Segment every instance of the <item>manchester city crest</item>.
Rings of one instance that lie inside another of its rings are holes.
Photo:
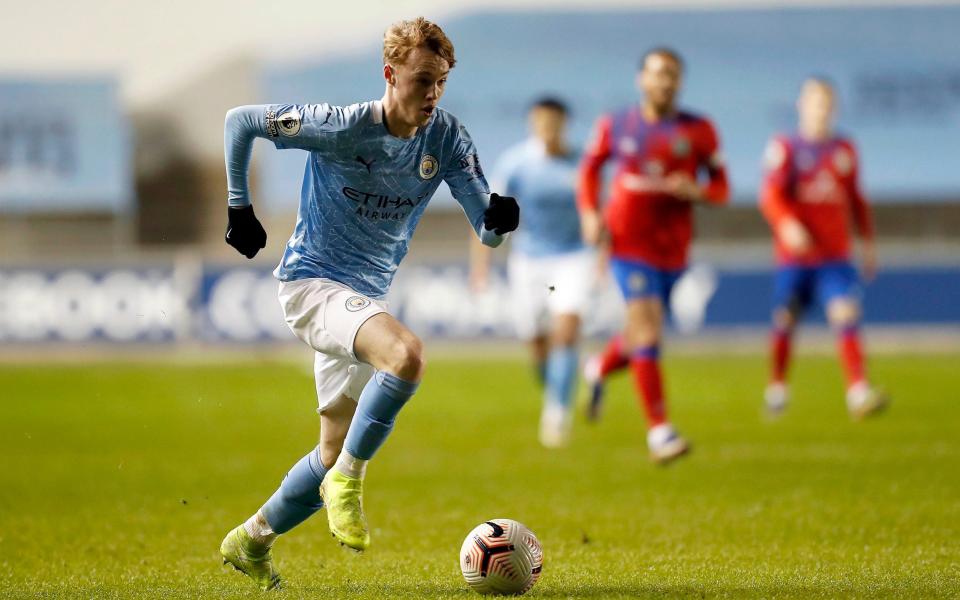
[[[433,178],[438,173],[438,161],[431,155],[427,154],[422,157],[419,166],[419,175],[421,179],[428,180]]]
[[[365,308],[372,303],[369,299],[362,296],[355,295],[348,298],[345,304],[346,309],[350,312],[356,312]]]

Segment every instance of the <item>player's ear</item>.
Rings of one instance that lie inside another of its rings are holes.
[[[396,85],[396,75],[394,70],[392,66],[386,63],[383,68],[383,75],[385,80],[389,85],[394,86]]]

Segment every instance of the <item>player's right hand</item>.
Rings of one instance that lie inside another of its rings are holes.
[[[267,234],[255,215],[251,204],[243,208],[228,207],[228,223],[224,241],[250,260],[257,254],[259,250],[265,247]]]
[[[596,210],[585,210],[580,213],[581,227],[581,233],[583,240],[587,245],[596,246],[602,241],[603,223],[600,212]]]
[[[788,218],[782,222],[778,228],[778,234],[782,242],[791,253],[798,255],[803,255],[809,252],[812,248],[812,239],[806,228],[796,218]]]

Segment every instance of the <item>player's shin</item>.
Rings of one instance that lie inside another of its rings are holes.
[[[859,329],[858,325],[850,325],[842,328],[839,333],[838,340],[838,349],[840,358],[846,378],[848,388],[866,381],[863,353]]]
[[[634,383],[643,405],[649,427],[653,428],[666,422],[666,413],[659,359],[659,347],[655,345],[637,349],[631,356],[630,363],[634,377]]]
[[[777,383],[782,384],[785,382],[790,358],[792,337],[790,329],[775,327],[771,334],[770,346],[771,358],[771,383]]]
[[[363,478],[366,463],[386,440],[393,428],[396,417],[404,405],[415,393],[419,384],[415,382],[407,381],[384,371],[379,371],[369,381],[362,392],[345,440],[343,448],[334,468],[345,475],[357,478]]]
[[[405,380],[384,371],[379,371],[372,377],[363,390],[344,442],[344,446],[330,474],[325,478],[321,487],[321,494],[327,506],[328,523],[332,534],[344,545],[358,551],[364,551],[370,544],[369,529],[363,512],[362,495],[363,479],[367,461],[372,458],[391,432],[397,415],[403,406],[416,391],[418,383]]]
[[[625,352],[622,334],[616,334],[610,339],[601,355],[600,368],[599,374],[602,379],[610,374],[628,366],[630,362],[629,355]]]
[[[551,447],[562,446],[567,442],[572,421],[571,412],[579,359],[576,346],[563,345],[553,348],[548,356],[546,374],[546,386],[544,392],[544,403],[540,428],[540,439],[544,446]]]
[[[247,531],[255,541],[260,539],[271,543],[276,536],[292,529],[317,512],[323,505],[319,492],[319,488],[327,471],[321,461],[319,446],[299,460],[288,472],[277,491],[271,496],[258,513],[263,519],[263,525],[257,524],[255,514],[247,524]]]

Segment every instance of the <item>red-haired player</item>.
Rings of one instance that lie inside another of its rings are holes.
[[[630,365],[649,423],[647,439],[651,459],[662,464],[684,454],[690,447],[667,420],[659,357],[663,318],[671,290],[685,268],[692,234],[692,216],[694,204],[724,204],[730,195],[715,130],[708,119],[677,109],[676,100],[682,83],[683,61],[675,51],[659,47],[643,55],[636,83],[644,99],[640,103],[600,118],[582,163],[578,199],[584,237],[588,243],[598,244],[605,224],[610,236],[611,270],[626,301],[626,323],[623,336],[612,339],[602,356],[589,361],[584,373],[592,387],[591,407],[595,413],[601,399],[603,378],[616,369]],[[609,203],[601,217],[599,206],[602,167],[610,159],[616,164]]]
[[[803,84],[798,102],[799,126],[795,135],[773,137],[766,151],[766,174],[761,193],[760,206],[773,231],[777,266],[774,296],[771,381],[765,392],[765,404],[769,414],[778,415],[785,409],[788,397],[786,379],[792,333],[804,310],[816,301],[825,309],[829,323],[838,333],[838,347],[847,382],[847,406],[852,417],[859,419],[883,409],[888,399],[868,384],[859,332],[860,312],[858,275],[850,260],[850,232],[852,219],[862,239],[864,277],[871,279],[877,270],[870,210],[859,188],[857,152],[851,140],[834,133],[833,126],[836,106],[834,89],[830,82],[821,78],[809,78]]]

